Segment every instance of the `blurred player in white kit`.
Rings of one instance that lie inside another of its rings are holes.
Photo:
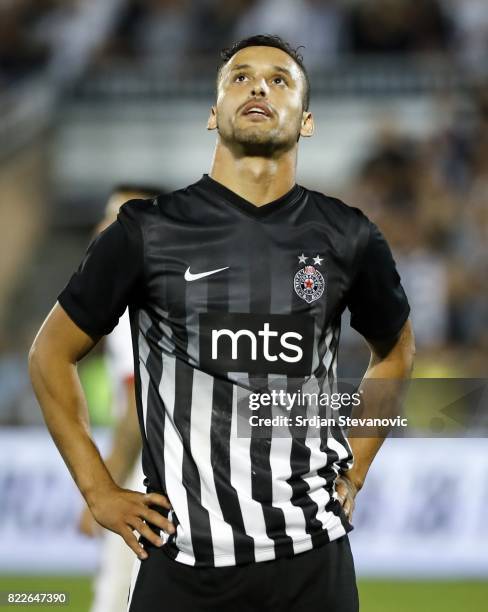
[[[105,352],[112,390],[112,406],[113,416],[116,423],[109,454],[106,459],[106,464],[115,481],[124,488],[145,493],[141,456],[141,440],[135,401],[134,382],[134,367],[130,325],[127,309],[115,329],[105,338]],[[101,534],[103,539],[98,572],[93,584],[94,598],[90,612],[119,612],[126,608],[134,555],[119,535],[109,531],[104,531],[93,518],[86,506],[80,518],[79,527],[80,531],[91,538]],[[114,189],[107,204],[104,218],[95,230],[97,235],[115,220],[120,206],[130,199],[138,198],[147,199],[155,196],[162,191],[156,188],[133,185],[121,185]]]

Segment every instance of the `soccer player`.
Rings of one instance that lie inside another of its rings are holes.
[[[242,393],[267,381],[282,380],[289,390],[311,385],[318,390],[334,390],[341,314],[349,307],[352,326],[364,336],[371,350],[371,360],[360,387],[365,407],[392,404],[412,365],[413,343],[408,304],[391,253],[379,230],[357,209],[296,184],[295,173],[299,140],[313,134],[308,78],[301,57],[280,38],[260,35],[239,42],[223,53],[217,79],[217,96],[207,124],[218,135],[210,173],[184,189],[149,200],[133,200],[122,207],[116,221],[92,245],[38,333],[30,353],[31,378],[48,427],[74,479],[99,524],[121,535],[139,557],[135,562],[128,604],[130,612],[168,610],[218,612],[260,610],[357,612],[359,606],[354,567],[348,539],[354,499],[383,440],[379,437],[346,439],[341,430],[333,427],[282,438],[254,429],[248,437],[238,435],[236,427],[243,414]],[[128,305],[135,354],[137,406],[142,436],[146,494],[126,490],[115,484],[90,436],[76,364],[103,335],[111,331]],[[387,379],[391,385],[372,385],[373,378]]]
[[[109,453],[105,459],[105,464],[115,482],[124,488],[137,491],[144,491],[141,458],[141,437],[137,416],[134,387],[134,366],[129,316],[126,309],[115,328],[105,339],[105,350],[113,395],[113,412],[116,424],[111,447]],[[118,612],[124,609],[126,601],[134,555],[118,535],[110,531],[104,530],[100,559],[100,563],[94,585],[94,598],[90,612]],[[127,200],[155,197],[164,191],[160,188],[134,184],[123,184],[114,188],[107,204],[104,217],[95,230],[97,235],[115,221],[120,208]],[[85,507],[80,520],[80,531],[89,536],[96,536],[101,528],[93,517],[89,508]]]

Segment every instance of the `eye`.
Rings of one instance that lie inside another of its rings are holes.
[[[273,78],[273,83],[280,85],[285,84],[286,84],[286,82],[284,78],[280,76],[277,76]]]
[[[246,79],[247,78],[245,74],[239,74],[235,77],[234,81],[237,82],[244,82]]]

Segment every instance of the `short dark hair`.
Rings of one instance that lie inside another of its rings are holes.
[[[218,69],[218,80],[223,66],[238,52],[245,48],[255,46],[264,46],[276,48],[281,50],[287,54],[294,60],[301,70],[305,80],[304,109],[308,111],[310,100],[310,93],[311,91],[308,73],[303,61],[303,57],[299,51],[302,47],[293,48],[290,44],[277,35],[263,34],[259,34],[237,41],[231,46],[222,50],[220,54],[221,62]]]

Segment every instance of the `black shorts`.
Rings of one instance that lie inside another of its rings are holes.
[[[353,559],[347,535],[318,548],[292,557],[238,566],[201,568],[185,565],[172,559],[161,549],[153,546],[147,547],[149,558],[141,562],[133,588],[133,593],[129,595],[129,612],[154,612],[174,610],[183,612],[358,612],[359,606]]]

